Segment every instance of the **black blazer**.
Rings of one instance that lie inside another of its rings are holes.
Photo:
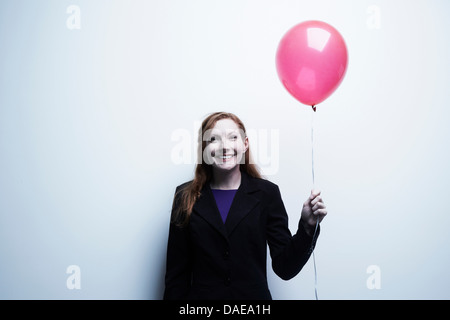
[[[266,180],[251,177],[242,171],[241,184],[235,196],[225,223],[222,220],[209,184],[204,185],[199,198],[194,205],[189,224],[182,228],[171,222],[169,232],[167,252],[164,299],[212,299],[216,300],[231,299],[272,299],[268,288],[266,271],[267,257],[267,243],[270,249],[273,270],[281,279],[288,280],[297,275],[309,258],[318,236],[313,240],[306,232],[299,221],[297,233],[293,236],[288,228],[288,217],[277,185]],[[175,197],[172,213],[178,201]],[[183,186],[177,186],[177,192]]]

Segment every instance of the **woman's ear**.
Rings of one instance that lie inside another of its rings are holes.
[[[245,136],[244,143],[244,153],[245,153],[247,152],[249,148],[249,143],[248,138],[249,137]]]

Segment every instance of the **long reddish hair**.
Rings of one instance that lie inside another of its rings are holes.
[[[203,121],[198,133],[198,141],[197,158],[198,158],[195,170],[194,179],[188,183],[184,185],[184,187],[177,192],[174,199],[174,209],[172,219],[173,222],[180,226],[185,226],[189,221],[195,201],[201,196],[201,191],[205,184],[211,181],[213,172],[211,165],[206,163],[203,159],[203,152],[206,146],[206,142],[203,136],[203,134],[214,127],[217,121],[224,119],[232,119],[246,136],[246,130],[242,121],[233,113],[221,112],[215,112],[206,117]],[[255,178],[262,178],[258,167],[254,164],[250,150],[250,145],[245,153],[245,161],[240,163],[240,170]],[[175,199],[179,199],[176,204]]]

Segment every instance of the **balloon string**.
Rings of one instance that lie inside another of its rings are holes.
[[[312,152],[311,154],[312,172],[312,178],[313,190],[315,187],[315,183],[314,166],[314,115],[315,111],[312,115],[311,128],[311,148]],[[314,109],[314,106],[313,107]]]
[[[311,147],[312,151],[311,155],[312,165],[312,179],[313,189],[315,189],[315,185],[314,164],[314,114],[316,110],[315,106],[312,106],[312,107],[314,111],[312,115],[311,128]],[[314,272],[315,278],[315,297],[317,301],[318,299],[317,286],[317,274],[315,258],[314,251],[314,245],[317,231],[319,223],[319,219],[317,218],[314,232],[312,240],[311,249],[313,257]]]
[[[313,262],[314,267],[315,283],[315,299],[318,300],[317,285],[317,274],[315,258],[314,252],[314,248],[312,248]],[[314,240],[316,236],[316,232],[318,227],[319,221],[319,219],[317,219],[316,222],[315,231],[314,231],[312,247],[314,244],[315,240]]]

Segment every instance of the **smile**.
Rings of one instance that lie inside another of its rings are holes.
[[[228,161],[234,157],[236,155],[221,155],[223,156],[219,156],[218,158],[225,162]]]

